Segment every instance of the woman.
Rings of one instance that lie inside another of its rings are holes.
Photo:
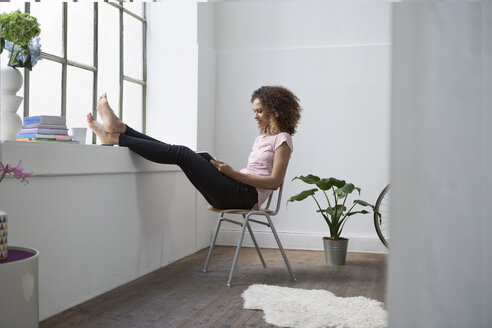
[[[181,168],[191,182],[212,206],[219,209],[259,209],[260,205],[266,200],[273,190],[277,189],[283,181],[293,147],[291,135],[295,133],[301,110],[296,96],[286,88],[274,86],[264,86],[253,92],[251,99],[255,119],[258,123],[261,135],[256,138],[248,160],[247,167],[239,171],[235,170],[228,164],[217,159],[208,161],[198,154],[184,146],[166,144],[134,130],[122,122],[114,113],[109,105],[105,94],[99,98],[97,109],[103,123],[97,122],[91,113],[86,116],[89,126],[101,140],[102,144],[125,146],[134,152],[151,161],[165,164],[176,164]]]

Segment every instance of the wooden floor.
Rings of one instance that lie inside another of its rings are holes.
[[[268,268],[263,268],[254,248],[242,248],[232,287],[227,287],[226,283],[234,252],[233,247],[217,247],[213,255],[208,273],[201,272],[209,249],[205,249],[100,296],[65,311],[40,323],[40,328],[77,327],[233,327],[274,327],[265,323],[262,317],[264,312],[243,309],[243,301],[240,295],[251,284],[259,283],[309,289],[321,289],[328,290],[339,296],[365,296],[385,302],[386,256],[380,254],[348,253],[346,266],[328,267],[324,264],[324,252],[288,250],[286,252],[297,278],[296,282],[291,281],[279,251],[274,249],[262,250]]]

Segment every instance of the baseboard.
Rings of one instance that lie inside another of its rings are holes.
[[[323,250],[322,235],[310,234],[306,234],[286,233],[278,232],[279,237],[285,249],[314,250]],[[388,251],[377,237],[354,235],[345,235],[344,237],[349,239],[348,250],[350,252],[383,253],[384,255]],[[239,231],[235,230],[221,229],[218,235],[216,244],[226,246],[236,246],[239,238]],[[271,232],[263,232],[259,231],[254,233],[258,243],[263,248],[277,248],[274,238]],[[246,234],[243,242],[243,246],[253,247],[254,246],[248,232]]]

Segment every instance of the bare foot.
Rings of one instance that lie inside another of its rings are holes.
[[[109,132],[124,133],[126,129],[126,125],[117,117],[109,105],[106,94],[105,92],[104,94],[100,96],[98,102],[97,107],[97,111],[101,118],[103,122],[104,131]]]
[[[113,145],[118,145],[119,137],[119,133],[113,133],[105,131],[103,124],[102,124],[96,120],[92,114],[93,113],[89,113],[88,115],[87,113],[87,120],[89,128],[98,136],[101,141],[102,144]]]

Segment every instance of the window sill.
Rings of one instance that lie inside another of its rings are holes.
[[[26,171],[33,172],[32,176],[53,176],[76,175],[115,174],[180,171],[179,167],[172,165],[166,165],[154,163],[143,158],[133,153],[126,147],[109,147],[98,145],[84,145],[63,143],[43,142],[32,142],[3,140],[5,141],[0,141],[0,161],[6,164],[16,165],[22,159],[22,166]]]

